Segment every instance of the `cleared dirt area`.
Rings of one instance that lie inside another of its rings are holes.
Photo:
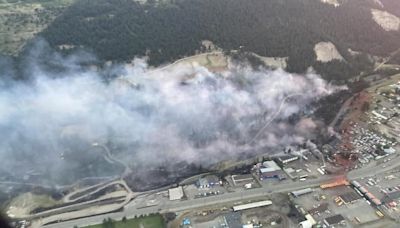
[[[260,59],[260,60],[264,62],[265,65],[274,68],[279,68],[286,69],[287,65],[287,63],[288,57],[268,57],[260,56],[254,53],[253,54],[253,55]]]
[[[329,42],[320,42],[315,45],[314,50],[317,57],[317,61],[324,62],[324,63],[329,62],[333,60],[344,60],[344,59],[340,53],[338,51],[336,47],[333,43]]]
[[[332,5],[336,7],[340,6],[340,2],[339,4],[338,0],[321,0],[321,2]]]
[[[202,45],[206,50],[211,51],[218,51],[219,47],[218,49],[217,47],[212,41],[208,40],[204,40],[200,43],[202,43]]]
[[[363,91],[358,94],[354,96],[354,98],[350,101],[349,105],[349,109],[348,113],[345,118],[344,118],[340,127],[340,129],[345,129],[352,124],[349,123],[353,123],[361,121],[360,120],[363,116],[369,105],[368,105],[371,101],[371,95],[367,91]]]
[[[399,18],[396,16],[385,11],[383,11],[375,9],[371,9],[372,17],[376,23],[382,27],[385,31],[398,31],[400,27],[400,18]]]
[[[178,60],[173,63],[158,69],[154,71],[157,72],[170,69],[177,66],[184,67],[197,67],[199,66],[204,67],[213,72],[219,72],[227,70],[231,65],[231,61],[230,57],[226,56],[220,51],[215,51],[211,52],[203,53],[191,56]],[[254,56],[258,58],[263,61],[265,65],[273,68],[280,68],[284,69],[287,67],[287,63],[288,57],[268,57],[260,56],[254,53],[250,53]]]
[[[21,195],[13,199],[9,205],[7,211],[7,215],[10,217],[24,217],[29,215],[32,210],[38,207],[50,207],[58,204],[61,202],[56,201],[49,196],[47,195],[37,195],[29,192]]]
[[[177,67],[181,67],[183,69],[199,67],[204,67],[211,71],[215,72],[222,71],[226,70],[229,66],[229,58],[225,56],[222,52],[218,51],[214,51],[216,52],[211,52],[194,55],[183,58],[176,61],[171,64],[166,65],[163,67],[152,70],[149,74],[153,74],[155,75],[161,72],[168,71]],[[186,75],[185,77],[191,77],[191,75]]]
[[[217,69],[224,68],[228,67],[228,61],[227,57],[222,54],[224,53],[218,52],[213,52],[211,53],[207,53],[193,56],[183,59],[177,64],[188,64],[194,66],[200,65],[210,69]]]
[[[38,227],[41,225],[53,222],[59,220],[71,219],[94,215],[105,213],[117,210],[121,208],[129,202],[135,195],[129,188],[123,180],[119,180],[111,182],[97,185],[87,188],[79,189],[67,195],[62,200],[54,200],[51,196],[43,194],[41,195],[35,194],[30,192],[22,194],[12,200],[7,209],[7,215],[12,218],[27,219],[32,219],[33,223],[33,227]],[[76,197],[74,199],[70,199],[72,195]]]

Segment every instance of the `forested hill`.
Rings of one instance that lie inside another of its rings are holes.
[[[85,47],[97,54],[103,60],[127,60],[137,56],[150,56],[150,64],[156,65],[194,54],[196,50],[201,50],[201,40],[209,40],[225,50],[239,49],[242,45],[244,50],[254,52],[262,56],[289,57],[289,71],[303,72],[309,65],[317,65],[313,49],[315,44],[322,41],[332,41],[348,62],[342,63],[338,69],[349,68],[355,61],[356,68],[363,64],[365,59],[349,58],[348,48],[360,52],[375,55],[386,56],[400,47],[400,31],[386,31],[372,19],[371,8],[384,9],[372,0],[355,0],[345,1],[338,7],[322,3],[318,0],[175,0],[159,2],[149,0],[146,4],[128,0],[78,0],[49,26],[41,35],[53,46],[68,45],[67,47]],[[394,3],[398,0],[382,0],[389,5]],[[358,70],[351,66],[353,71]]]

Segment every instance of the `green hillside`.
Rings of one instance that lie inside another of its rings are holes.
[[[144,4],[129,0],[90,0],[79,0],[54,21],[42,34],[52,46],[67,50],[84,47],[96,53],[101,59],[122,61],[138,56],[146,55],[150,57],[150,63],[156,65],[194,54],[197,51],[204,51],[201,45],[202,40],[211,40],[218,46],[226,50],[239,49],[254,52],[263,56],[288,57],[289,71],[301,72],[311,65],[321,68],[338,69],[332,76],[340,76],[342,71],[348,74],[358,73],[360,67],[368,65],[364,56],[355,58],[349,55],[348,48],[364,53],[385,56],[400,47],[400,32],[386,32],[372,19],[371,8],[380,7],[371,1],[359,0],[347,1],[339,7],[321,3],[317,0],[278,0],[274,1],[260,0],[174,0],[161,2],[149,1]],[[316,63],[313,48],[320,41],[332,41],[348,62],[325,64]]]

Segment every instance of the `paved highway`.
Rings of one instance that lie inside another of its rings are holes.
[[[312,187],[316,187],[321,184],[326,183],[335,179],[335,176],[323,176],[323,177],[302,182],[293,182],[268,186],[254,189],[236,192],[196,199],[179,201],[165,201],[155,206],[142,208],[138,208],[134,201],[127,206],[124,211],[120,212],[112,213],[69,221],[61,222],[56,224],[46,225],[47,228],[70,228],[76,225],[80,227],[90,225],[101,223],[104,218],[111,218],[117,220],[121,220],[124,216],[128,218],[132,218],[136,215],[174,211],[172,212],[199,208],[209,206],[237,201],[243,201],[258,197],[267,196],[273,193],[288,192],[304,188]],[[378,166],[374,163],[368,166],[349,172],[347,176],[350,180],[371,176],[388,171],[399,166],[400,166],[400,158],[398,155],[389,162],[385,163],[385,168],[381,165]]]
[[[325,177],[304,182],[290,182],[292,183],[274,185],[267,188],[257,188],[244,191],[236,192],[196,199],[179,201],[166,201],[163,203],[155,206],[142,208],[131,207],[126,207],[123,212],[112,213],[96,216],[69,221],[59,223],[45,226],[45,227],[70,228],[75,225],[84,226],[101,223],[102,219],[109,218],[119,220],[123,217],[131,218],[137,215],[173,211],[181,211],[219,204],[227,203],[235,201],[247,200],[252,198],[266,196],[273,193],[286,192],[292,191],[298,189],[318,186],[322,183],[328,182],[334,178],[326,176]]]

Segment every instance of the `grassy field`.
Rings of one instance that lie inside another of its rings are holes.
[[[0,0],[0,53],[11,54],[17,54],[28,40],[34,37],[36,33],[41,31],[59,15],[62,13],[65,8],[72,4],[76,0]]]
[[[105,224],[94,225],[85,227],[83,228],[103,228],[107,227],[120,228],[164,228],[165,226],[164,220],[161,215],[152,215],[150,216],[133,219],[127,219],[125,222],[121,221],[115,221],[114,220],[113,225]]]

